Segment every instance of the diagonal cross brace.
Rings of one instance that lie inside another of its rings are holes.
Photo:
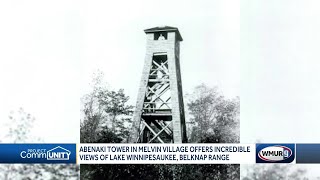
[[[156,69],[160,71],[164,74],[169,74],[168,70],[166,66],[163,65],[165,65],[167,61],[161,65],[160,65],[154,61],[152,62],[157,66],[159,67]]]
[[[162,121],[160,121],[154,120],[153,122],[155,126],[159,129],[164,129],[166,133],[168,136],[172,136],[172,132],[173,133],[171,129],[167,126],[167,124]]]
[[[172,121],[169,123],[158,132],[148,143],[151,143],[156,137],[157,139],[159,135],[171,124],[172,124]]]
[[[158,99],[163,102],[162,103],[160,106],[163,107],[161,106],[165,105],[169,108],[171,108],[167,105],[167,101],[169,100],[164,101],[161,97],[169,88],[169,86],[168,86],[161,92],[160,93],[162,94],[157,94],[152,88],[148,87],[149,91],[154,93],[155,99],[151,100],[150,103],[153,102],[154,102]]]
[[[148,128],[156,137],[157,133],[155,133],[153,129],[144,121],[142,121],[147,128]],[[160,142],[164,144],[163,140],[158,136],[157,137],[157,138]]]

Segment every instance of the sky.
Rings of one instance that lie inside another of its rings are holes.
[[[154,27],[166,25],[171,26],[178,27],[184,40],[181,44],[181,66],[183,86],[185,92],[191,91],[194,86],[205,83],[211,86],[219,86],[226,96],[233,97],[240,94],[240,89],[239,76],[240,71],[239,50],[239,6],[235,4],[231,6],[226,2],[203,1],[203,3],[188,2],[180,1],[161,1],[161,3],[156,3],[153,1],[143,1],[127,2],[127,6],[124,6],[122,1],[112,3],[112,7],[108,3],[99,1],[91,3],[87,5],[87,12],[84,17],[86,24],[84,41],[86,45],[84,52],[85,59],[82,62],[82,87],[86,87],[91,77],[92,73],[98,69],[104,72],[106,81],[115,89],[124,88],[126,93],[130,96],[132,101],[135,101],[142,72],[146,47],[146,36],[143,30]]]
[[[80,97],[91,90],[89,84],[93,75],[98,69],[105,74],[105,81],[114,89],[124,88],[126,94],[130,96],[130,103],[135,104],[144,61],[146,38],[144,29],[165,25],[178,27],[184,40],[181,44],[181,64],[183,87],[184,93],[190,93],[195,86],[204,83],[211,87],[218,86],[225,96],[232,98],[240,95],[239,68],[240,64],[239,57],[240,34],[239,17],[239,1],[205,1],[199,2],[171,1],[162,1],[158,3],[154,1],[115,1],[111,3],[107,1],[34,1],[0,1],[0,80],[1,84],[0,93],[0,124],[8,123],[8,115],[13,111],[17,111],[21,107],[27,112],[33,115],[36,119],[32,132],[35,136],[39,136],[47,142],[77,142],[79,138]],[[6,135],[7,126],[2,126],[0,136]]]
[[[6,134],[7,126],[3,126],[4,123],[8,123],[8,116],[11,111],[18,111],[21,106],[27,112],[36,118],[32,132],[36,136],[41,138],[46,142],[50,142],[57,143],[62,142],[66,143],[76,142],[79,138],[79,91],[80,85],[79,72],[80,66],[79,62],[82,43],[81,36],[80,18],[81,11],[75,4],[70,2],[28,1],[0,1],[0,80],[1,84],[0,93],[0,121],[1,129],[0,137]]]
[[[241,134],[241,143],[253,143],[257,141],[269,143],[319,143],[320,139],[320,133],[319,129],[320,123],[319,119],[320,85],[320,65],[319,61],[320,57],[319,51],[320,43],[320,13],[319,9],[320,5],[320,1],[267,0],[269,1],[241,1],[241,16],[240,21],[241,33],[240,37],[241,47],[240,51],[241,63],[240,70],[241,68],[241,108],[240,112]],[[319,165],[301,165],[294,167],[308,168],[308,173],[312,176],[320,176],[319,169]]]
[[[171,1],[167,0],[161,1],[140,0],[134,1],[48,1],[36,0],[24,1],[0,1],[0,125],[8,123],[8,116],[11,111],[17,111],[21,106],[27,112],[31,113],[36,119],[32,133],[48,142],[79,142],[80,97],[90,90],[90,83],[93,73],[100,69],[105,75],[105,81],[115,90],[123,88],[130,97],[130,103],[135,104],[144,61],[146,40],[144,29],[165,25],[178,27],[184,40],[181,44],[180,58],[183,88],[184,93],[191,93],[194,86],[204,83],[211,87],[216,86],[228,99],[240,95],[241,103],[241,143],[253,143],[259,140],[265,142],[319,142],[320,133],[319,128],[320,77],[319,48],[320,36],[319,1],[270,0],[266,1],[232,0]],[[0,126],[0,137],[6,133],[6,126]]]
[[[316,1],[245,1],[241,5],[241,129],[241,140],[249,142],[253,142],[257,138],[264,141],[281,142],[305,142],[314,143],[320,141],[319,121],[320,81],[320,65],[319,61],[320,57],[319,51],[320,39],[320,20],[319,22],[320,13],[318,10],[320,2]]]

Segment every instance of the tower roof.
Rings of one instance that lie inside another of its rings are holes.
[[[162,32],[175,32],[177,35],[178,40],[183,41],[182,37],[178,29],[179,28],[168,26],[161,26],[152,28],[148,29],[145,29],[144,31],[147,35],[147,33]]]

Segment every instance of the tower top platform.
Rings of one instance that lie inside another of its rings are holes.
[[[146,29],[144,31],[147,35],[148,33],[163,32],[175,32],[177,34],[177,38],[179,41],[183,41],[182,37],[178,29],[179,28],[168,26],[159,26],[157,27]]]

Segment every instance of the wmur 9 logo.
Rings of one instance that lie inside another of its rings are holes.
[[[295,144],[256,144],[256,163],[290,163],[294,160],[295,156]]]

